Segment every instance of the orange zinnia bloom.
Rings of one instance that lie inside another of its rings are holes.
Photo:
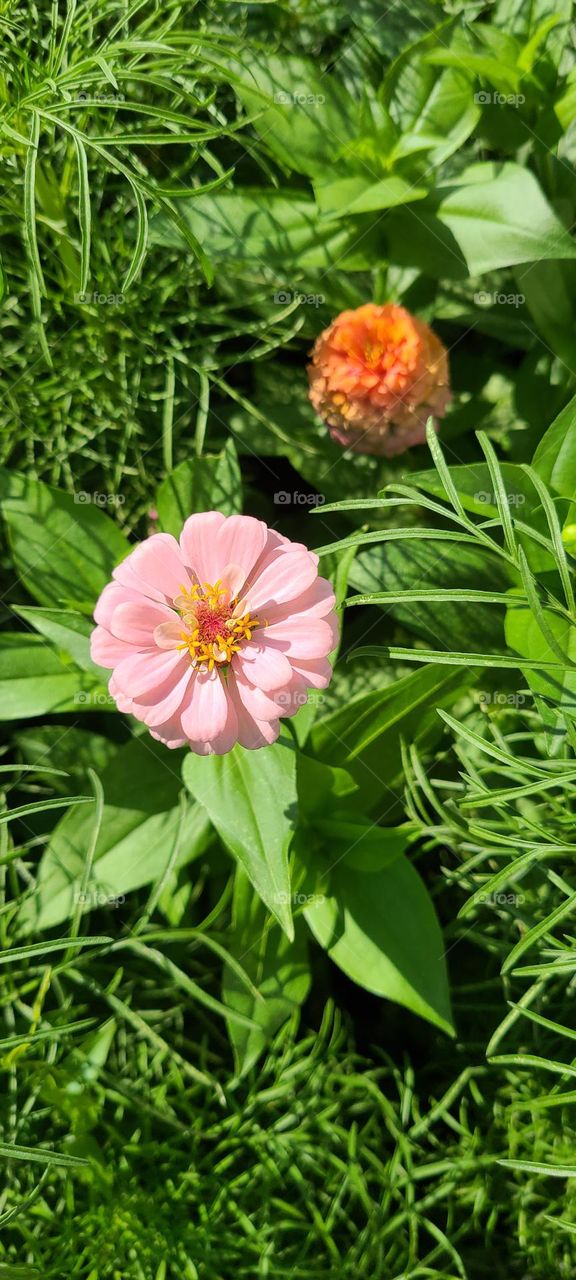
[[[428,325],[394,302],[379,306],[369,303],[356,309],[342,312],[316,340],[309,369],[310,398],[316,411],[328,426],[331,436],[341,444],[357,452],[393,456],[425,440],[426,419],[442,417],[450,400],[448,358],[445,347]]]

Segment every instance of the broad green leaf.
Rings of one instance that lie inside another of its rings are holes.
[[[576,369],[576,264],[572,262],[549,261],[532,263],[527,267],[517,269],[515,273],[519,295],[524,297],[535,326],[549,347],[569,369]]]
[[[535,452],[531,465],[541,478],[554,492],[572,500],[576,499],[576,395],[567,404],[544,434]]]
[[[473,72],[467,69],[465,56],[458,52],[458,64],[440,72],[425,59],[436,49],[445,52],[451,41],[457,38],[444,28],[427,35],[410,48],[404,50],[390,68],[384,82],[384,96],[391,115],[401,132],[401,140],[396,154],[408,154],[418,149],[426,149],[426,164],[439,165],[463,145],[474,129],[480,117],[481,109],[474,99],[473,87],[474,83]]]
[[[517,264],[547,259],[576,258],[576,244],[547,202],[537,180],[529,170],[511,162],[487,162],[473,165],[450,182],[438,187],[434,195],[419,203],[416,215],[408,204],[399,212],[391,212],[387,222],[392,259],[402,265],[415,266],[436,277],[462,278]]]
[[[254,891],[248,878],[239,865],[236,875],[233,917],[233,931],[228,946],[229,953],[238,961],[253,983],[260,997],[250,991],[230,964],[224,965],[222,993],[224,1002],[237,1013],[242,1013],[257,1023],[260,1029],[251,1029],[232,1020],[227,1024],[234,1052],[237,1071],[243,1076],[252,1067],[271,1038],[304,1001],[310,988],[311,977],[308,955],[307,933],[302,921],[295,921],[295,937],[291,942],[277,924],[272,923],[261,900]]]
[[[178,798],[181,788],[179,770],[184,753],[171,751],[147,737],[133,740],[119,750],[101,775],[105,803],[102,821],[95,849],[92,872],[83,909],[122,898],[128,893],[160,878],[172,852],[178,831],[180,817]],[[86,855],[93,827],[93,819],[78,811],[71,811],[56,827],[40,865],[37,892],[25,902],[19,916],[19,929],[24,934],[52,927],[73,915],[81,885]],[[201,854],[211,840],[211,827],[199,805],[190,805],[185,816],[177,865],[183,865]]]
[[[191,793],[205,808],[222,841],[243,867],[257,892],[289,937],[293,938],[288,852],[295,826],[297,807],[296,776],[296,758],[293,750],[280,741],[264,749],[252,752],[238,746],[226,755],[201,757],[188,752],[183,765],[183,779]]]
[[[489,591],[504,592],[510,586],[510,579],[501,563],[480,548],[456,543],[444,543],[440,546],[422,539],[380,544],[361,552],[355,559],[350,576],[352,584],[363,594],[373,592],[403,592],[412,588],[423,589],[435,587],[457,591],[471,588]],[[384,603],[379,606],[409,630],[436,647],[475,650],[481,644],[490,652],[504,644],[502,611],[486,604],[456,600],[436,604],[428,601]]]
[[[546,733],[546,748],[549,755],[556,756],[564,749],[566,742],[566,717],[576,720],[576,668],[567,667],[556,672],[523,668],[523,676],[534,694]],[[515,603],[508,609],[505,622],[505,634],[508,645],[517,653],[531,660],[556,661],[557,657],[542,632],[528,604]],[[576,628],[568,620],[545,608],[544,615],[547,625],[563,651],[576,661]]]
[[[81,492],[74,496],[50,487],[38,481],[0,468],[0,511],[7,525],[16,570],[31,595],[43,605],[81,604],[88,608],[94,602],[109,579],[113,568],[130,550],[129,544],[113,520],[91,501],[91,496]]]
[[[576,73],[574,68],[567,78],[563,91],[554,103],[554,112],[563,131],[567,131],[576,117]]]
[[[423,748],[439,736],[441,724],[436,712],[437,707],[453,705],[472,677],[470,673],[457,668],[449,673],[437,666],[426,666],[385,687],[353,700],[316,724],[311,735],[312,748],[323,762],[343,767],[354,777],[360,789],[358,799],[369,812],[381,801],[383,791],[392,793],[402,780],[401,738],[415,742]]]
[[[54,649],[41,637],[26,633],[1,632],[0,637],[0,687],[1,693],[0,720],[12,720],[50,714],[113,706],[98,677],[91,675],[62,660]]]
[[[488,520],[497,516],[498,508],[488,466],[485,462],[475,462],[471,464],[450,466],[450,476],[464,508]],[[540,504],[530,480],[519,465],[501,462],[500,469],[510,509],[517,518],[525,519],[531,508]],[[448,495],[437,470],[410,472],[405,478],[409,483],[448,501]]]
[[[547,39],[545,49],[546,55],[554,64],[559,65],[565,47],[570,38],[570,24],[573,18],[573,7],[572,0],[507,0],[498,0],[491,14],[491,21],[506,32],[518,38],[524,45],[531,41],[546,25],[551,31],[551,36]],[[553,31],[550,26],[552,18],[556,21]]]
[[[382,870],[404,854],[414,833],[410,827],[389,827],[379,826],[361,818],[354,810],[336,809],[327,816],[314,818],[313,823],[314,833],[323,844],[332,866],[341,864],[347,868],[373,872]]]
[[[293,270],[324,270],[342,263],[350,249],[352,263],[357,262],[362,268],[367,259],[362,245],[356,250],[357,230],[335,226],[320,219],[316,205],[301,192],[261,190],[245,187],[232,193],[224,192],[178,201],[181,213],[201,244],[205,245],[213,260],[229,269],[249,267],[271,281],[270,301],[285,306],[292,298],[285,293],[293,283]],[[159,214],[151,223],[151,241],[165,246],[182,247],[183,239],[174,222]]]
[[[72,660],[76,666],[107,683],[110,677],[110,672],[94,663],[90,655],[90,637],[94,628],[94,623],[84,615],[74,611],[25,606],[15,606],[15,612],[37,631],[48,639],[56,649],[63,650]]]
[[[345,769],[329,766],[299,750],[297,754],[297,782],[299,809],[306,820],[313,819],[315,815],[323,815],[331,813],[335,805],[344,803],[350,805],[351,798],[357,790],[357,785],[353,778]]]
[[[188,516],[196,512],[218,510],[229,516],[242,511],[242,482],[234,442],[230,439],[220,455],[212,456],[208,455],[183,462],[163,480],[157,492],[156,503],[161,529],[178,537]]]
[[[391,175],[376,182],[371,181],[365,176],[334,177],[329,175],[316,182],[315,191],[318,207],[323,217],[334,219],[356,214],[394,207],[423,199],[427,194],[427,187],[410,182],[398,175]]]
[[[421,879],[410,862],[402,856],[376,872],[363,872],[340,864],[330,872],[330,887],[327,896],[317,895],[313,903],[304,909],[305,917],[316,939],[327,951],[330,957],[350,978],[369,991],[403,1005],[453,1035],[443,938],[431,899]]]
[[[324,73],[312,62],[296,56],[271,54],[252,48],[245,66],[239,61],[227,58],[227,69],[232,75],[232,83],[243,104],[254,118],[254,125],[269,150],[287,168],[310,176],[320,172],[337,157],[345,163],[359,133],[359,109],[338,76]]]
[[[506,65],[502,60],[487,53],[467,51],[466,55],[465,70],[471,76],[480,77],[486,80],[504,94],[515,93],[519,87],[520,72],[515,64]],[[455,50],[448,50],[436,49],[427,54],[425,59],[430,65],[451,67],[462,72],[463,55]]]
[[[93,769],[100,776],[116,753],[118,746],[101,734],[78,728],[72,724],[63,731],[62,724],[43,724],[16,732],[14,738],[26,764],[46,766],[50,765],[64,772],[64,776],[55,776],[51,782],[51,789],[74,795],[86,785],[86,774],[88,767]]]

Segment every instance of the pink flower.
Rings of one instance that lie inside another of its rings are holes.
[[[318,557],[251,516],[226,516],[216,511],[192,515],[185,523],[179,541],[167,533],[155,533],[137,546],[113,572],[113,580],[104,589],[96,606],[91,651],[94,662],[114,670],[108,687],[120,710],[146,723],[152,735],[173,749],[187,743],[198,754],[224,754],[238,742],[251,750],[271,743],[278,737],[280,716],[292,716],[306,700],[308,688],[326,688],[332,674],[328,656],[336,643],[337,627],[332,586],[317,573]]]

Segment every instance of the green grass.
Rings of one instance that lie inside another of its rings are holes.
[[[249,1082],[227,1093],[225,1108],[201,1086],[186,1087],[175,1069],[120,1032],[105,1065],[88,1073],[81,1051],[38,1073],[40,1099],[78,1131],[68,1150],[90,1157],[90,1169],[69,1179],[50,1173],[34,1204],[6,1229],[4,1258],[36,1266],[42,1276],[102,1280],[245,1276],[350,1277],[357,1275],[507,1277],[569,1275],[569,1240],[558,1220],[574,1211],[575,1199],[549,1178],[521,1179],[498,1163],[507,1154],[545,1160],[551,1153],[551,1125],[535,1118],[508,1109],[529,1102],[530,1091],[513,1072],[505,1080],[484,1066],[444,1056],[435,1044],[435,1065],[372,1061],[354,1052],[349,1034],[327,1013],[320,1032],[298,1041],[286,1035]],[[9,1204],[31,1183],[27,1173],[20,1182],[13,1167]],[[570,1135],[558,1122],[553,1152],[558,1159]],[[213,1069],[219,1068],[218,1049],[210,1054]]]
[[[534,820],[560,839],[573,826],[573,797],[521,798],[506,815],[489,813],[480,848],[460,775],[489,777],[479,752],[457,757],[447,736],[430,785],[414,759],[407,805],[424,836],[419,860],[445,925],[458,1035],[454,1045],[390,1005],[358,995],[315,953],[317,985],[301,1021],[288,1026],[249,1078],[237,1081],[224,1022],[133,953],[85,949],[71,960],[57,951],[0,968],[1,1139],[36,1151],[36,1160],[7,1158],[0,1207],[0,1280],[194,1280],[277,1278],[344,1280],[550,1280],[574,1275],[576,1180],[502,1162],[573,1167],[576,1136],[568,1094],[575,1084],[545,1064],[572,1062],[573,977],[560,969],[518,978],[499,972],[512,950],[536,924],[543,934],[517,964],[540,965],[573,948],[568,920],[546,927],[571,881],[569,858],[533,869],[522,881],[522,909],[488,901],[458,921],[457,910],[497,866],[483,856],[493,828],[521,844]],[[217,449],[232,429],[242,449],[252,511],[271,516],[255,454],[269,460],[288,453],[295,487],[335,485],[334,497],[375,492],[389,475],[386,465],[364,457],[333,471],[337,453],[311,418],[305,395],[305,354],[325,312],[280,314],[270,304],[270,281],[219,276],[211,288],[198,246],[152,246],[144,259],[137,251],[144,212],[177,220],[178,199],[161,195],[167,176],[189,191],[236,170],[240,184],[283,181],[210,54],[239,40],[269,42],[339,66],[352,85],[388,61],[444,11],[440,5],[392,5],[384,24],[380,6],[304,2],[267,5],[145,3],[128,17],[120,0],[88,0],[67,30],[64,7],[21,3],[0,5],[0,29],[7,33],[0,97],[16,130],[31,138],[30,97],[68,121],[64,92],[90,91],[93,101],[76,113],[83,130],[79,149],[64,127],[42,122],[37,159],[25,142],[4,137],[0,154],[0,239],[6,289],[1,311],[0,462],[75,492],[103,495],[128,531],[144,532],[157,485],[172,465],[194,454],[207,412],[206,448]],[[209,936],[225,948],[229,935],[228,862],[222,857],[178,881],[172,915],[162,901],[154,922],[165,931],[162,946],[213,999],[220,998],[219,963],[208,946],[171,935],[174,919],[196,929],[214,911]],[[514,380],[518,351],[486,337],[481,371],[474,338],[465,343],[456,392],[477,396],[459,408],[459,432],[482,407],[494,436],[505,440],[519,413]],[[10,838],[0,826],[0,930],[3,946],[14,945],[13,918],[20,897],[31,889],[51,817],[38,815]],[[406,671],[387,663],[340,665],[325,708]],[[85,934],[127,939],[146,907],[146,895],[133,894],[115,910],[82,919]],[[333,311],[385,287],[380,274],[357,273],[323,283]],[[489,717],[495,740],[517,751],[520,732],[540,746],[534,723],[508,711]],[[114,60],[115,90],[100,61],[74,71],[118,19],[123,23]],[[537,418],[565,388],[548,387],[549,356],[538,374]],[[535,980],[543,983],[530,1006],[543,1022],[509,1011]],[[185,129],[169,112],[198,122],[199,145],[165,136]],[[121,137],[104,157],[89,140],[109,132]],[[332,515],[327,529],[316,518],[317,541],[327,543],[340,528]],[[40,273],[30,230],[32,168]],[[389,618],[383,639],[415,642]],[[349,643],[361,641],[365,617],[349,619]],[[531,396],[537,360],[522,374],[524,401]],[[22,804],[39,796],[38,777],[17,795]],[[467,703],[463,713],[477,731],[486,720]],[[60,1166],[48,1153],[85,1159],[83,1166]],[[79,757],[73,786],[84,793],[86,768]],[[163,142],[135,143],[143,129],[163,135]],[[3,551],[3,591],[15,577]],[[11,730],[2,727],[2,751],[15,749]],[[488,1046],[509,1061],[487,1063]],[[98,732],[120,733],[100,716]],[[496,1033],[511,1012],[506,1038]],[[501,360],[493,387],[493,353]],[[81,290],[99,299],[80,303]]]

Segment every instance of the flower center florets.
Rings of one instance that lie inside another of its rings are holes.
[[[242,606],[237,597],[230,598],[230,591],[218,580],[214,585],[207,583],[194,585],[190,587],[181,586],[181,594],[173,601],[183,623],[181,650],[188,650],[194,665],[211,671],[215,664],[220,666],[230,663],[234,654],[240,651],[242,642],[251,639],[252,631],[261,624],[257,618],[251,618],[249,612],[242,612]]]

